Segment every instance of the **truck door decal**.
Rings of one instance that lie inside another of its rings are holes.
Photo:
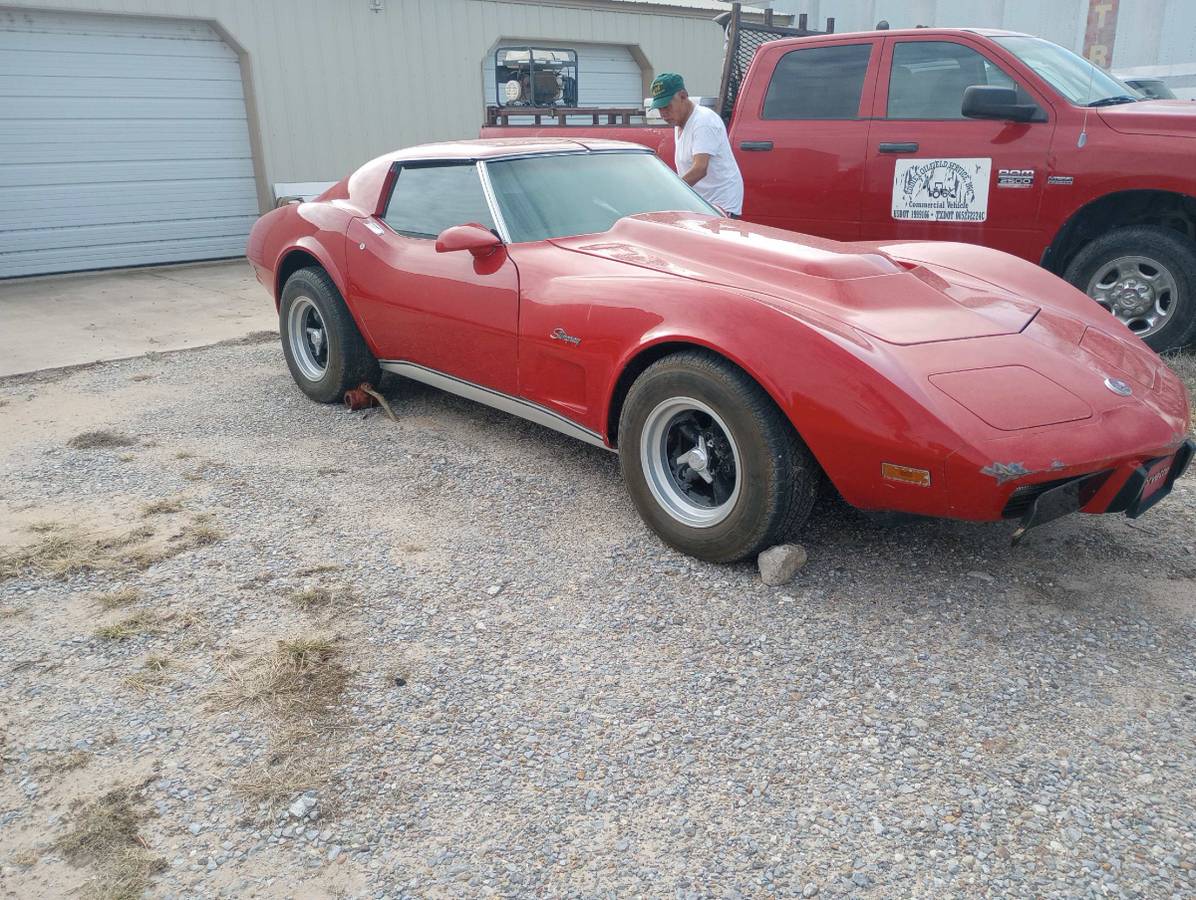
[[[960,158],[956,159],[905,159],[896,161],[892,193],[892,218],[897,220],[926,221],[985,222],[987,215],[991,174],[991,158]]]

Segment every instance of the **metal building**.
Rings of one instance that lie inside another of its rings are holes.
[[[411,143],[477,136],[485,104],[495,102],[495,49],[527,43],[576,49],[580,102],[637,106],[656,71],[682,71],[696,94],[718,90],[724,35],[711,18],[730,6],[718,0],[205,0],[0,0],[0,277],[241,255],[251,222],[274,203],[276,186],[335,181],[369,158]]]

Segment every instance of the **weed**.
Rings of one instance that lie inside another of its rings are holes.
[[[96,430],[80,433],[67,442],[67,446],[73,449],[103,449],[122,448],[134,446],[138,443],[137,439],[114,431],[106,430]]]
[[[16,865],[27,868],[33,866],[41,857],[42,853],[33,848],[28,848],[15,852],[10,857],[11,862]]]
[[[178,460],[187,460],[195,458],[195,454],[188,451],[179,451],[174,454],[174,458]]]
[[[183,510],[182,502],[180,498],[175,497],[173,498],[162,498],[143,505],[141,509],[142,516],[146,518],[157,515],[177,513]]]
[[[174,662],[168,657],[162,655],[152,654],[144,661],[141,671],[125,678],[126,685],[140,692],[145,693],[164,684],[167,680],[169,671],[175,667]]]
[[[94,636],[105,640],[118,641],[153,632],[158,630],[159,620],[157,616],[148,611],[140,611],[124,619],[119,622],[97,628]]]
[[[214,526],[207,524],[205,520],[197,516],[195,521],[183,529],[179,534],[172,538],[172,542],[176,542],[180,548],[178,552],[210,545],[220,540],[225,536],[224,532]]]
[[[98,871],[97,877],[85,890],[89,895],[107,900],[131,900],[142,896],[154,875],[166,868],[165,860],[152,857],[138,831],[143,817],[134,807],[128,789],[116,788],[94,801],[79,808],[72,818],[70,830],[56,841],[53,847],[75,866],[91,865]]]
[[[134,382],[141,382],[149,380],[153,378],[153,375],[144,373],[132,376],[130,380]]]
[[[43,521],[32,523],[25,527],[27,531],[38,534],[44,534],[51,533],[63,530],[65,527],[62,523],[51,521]]]
[[[35,767],[40,771],[46,771],[58,773],[66,773],[85,766],[91,762],[93,756],[90,752],[81,750],[56,753]]]
[[[322,584],[311,588],[292,592],[290,596],[291,601],[302,611],[311,612],[349,603],[356,599],[354,594],[348,587],[342,586],[331,588]]]
[[[28,610],[24,607],[0,607],[0,620],[15,618],[24,615]]]
[[[216,698],[219,706],[226,709],[235,709],[246,705],[262,708],[285,721],[313,721],[326,719],[332,705],[347,683],[350,674],[341,662],[341,648],[337,641],[321,636],[304,636],[292,639],[279,641],[275,652],[261,657],[246,667],[229,671],[229,687]]]
[[[0,557],[0,581],[16,577],[26,572],[57,578],[63,578],[77,573],[120,568],[125,561],[131,547],[153,536],[153,529],[141,528],[113,536],[92,536],[77,530],[52,531],[36,543]]]
[[[123,588],[123,589],[98,596],[94,600],[103,610],[107,611],[132,605],[140,599],[140,592],[134,588]]]
[[[318,564],[300,570],[295,574],[300,577],[306,577],[339,571],[341,567],[334,564]]]

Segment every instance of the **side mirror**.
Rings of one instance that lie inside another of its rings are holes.
[[[441,232],[436,241],[435,248],[437,252],[450,252],[467,250],[476,258],[484,258],[494,252],[501,244],[501,240],[492,232],[479,224],[471,223],[448,228]]]
[[[961,112],[964,117],[971,118],[1010,120],[1018,122],[1032,121],[1039,111],[1035,104],[1019,104],[1016,90],[997,86],[974,85],[966,88],[963,95]]]

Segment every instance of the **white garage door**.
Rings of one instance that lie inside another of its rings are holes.
[[[258,209],[240,70],[235,52],[206,24],[103,16],[0,10],[0,277],[238,256],[244,253],[245,240]]]
[[[577,52],[578,105],[585,107],[638,107],[643,103],[644,93],[640,67],[626,46],[549,41],[503,41],[498,48],[535,46],[553,49],[571,49]],[[496,79],[494,51],[491,51],[484,65],[484,106],[496,105]]]

